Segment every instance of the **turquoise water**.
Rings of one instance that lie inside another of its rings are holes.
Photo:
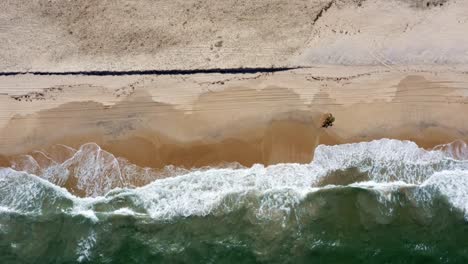
[[[283,164],[266,167],[259,165],[249,168],[216,168],[192,171],[171,178],[155,180],[141,187],[116,187],[109,191],[93,187],[96,194],[80,198],[70,191],[44,179],[43,175],[34,175],[9,168],[0,169],[0,263],[436,263],[468,263],[468,230],[466,209],[468,205],[468,163],[465,159],[465,145],[447,145],[432,151],[421,150],[414,143],[394,140],[380,140],[372,142],[318,148],[311,164]],[[86,166],[101,167],[100,159],[88,160]]]

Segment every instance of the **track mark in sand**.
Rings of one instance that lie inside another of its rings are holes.
[[[49,99],[56,100],[57,94],[63,92],[63,87],[52,87],[50,88],[46,88],[41,91],[43,92],[30,92],[26,94],[20,95],[11,95],[10,98],[20,102],[25,101],[23,102],[44,101]]]
[[[134,84],[130,84],[130,85],[126,87],[122,87],[114,90],[114,96],[118,98],[122,96],[123,97],[129,96],[133,94],[134,94],[135,90],[135,86]]]
[[[335,0],[331,1],[326,5],[326,6],[321,9],[313,20],[313,23],[311,24],[315,25],[315,24],[323,15],[325,13],[332,7],[335,2]]]
[[[262,73],[251,77],[242,77],[244,78],[237,77],[229,78],[221,80],[210,82],[198,82],[197,84],[201,86],[204,85],[223,85],[226,83],[233,81],[239,81],[250,80],[254,80],[259,78],[263,76],[265,76],[266,75]]]
[[[355,79],[366,76],[370,76],[377,73],[390,72],[388,71],[373,71],[375,72],[371,72],[353,75],[349,76],[337,77],[332,77],[314,76],[312,75],[306,76],[306,80],[309,81],[336,81],[334,82],[346,81],[350,80]]]
[[[311,33],[315,31],[314,30],[316,24],[321,17],[335,4],[336,0],[330,0],[324,7],[323,6],[312,20],[310,24],[311,24],[310,32],[311,32],[309,36],[305,41],[303,44],[302,48],[300,48],[291,56],[296,56],[303,53],[303,49],[308,46],[315,34],[316,33]]]
[[[145,76],[141,78],[140,78],[134,82],[131,83],[125,86],[113,90],[113,94],[116,98],[123,97],[127,97],[133,95],[138,87],[145,86],[144,83],[152,79],[150,78],[152,77]]]

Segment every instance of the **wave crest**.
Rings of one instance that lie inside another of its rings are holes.
[[[50,166],[42,169],[43,164],[47,164],[47,160],[31,162],[15,163],[16,169],[23,165],[25,169],[39,170],[39,176],[51,182],[44,181],[35,176],[8,169],[0,169],[0,206],[22,212],[29,211],[43,213],[43,210],[33,211],[39,208],[54,206],[74,214],[81,214],[97,220],[96,214],[120,214],[148,216],[155,219],[170,219],[177,217],[201,216],[216,213],[227,213],[242,206],[255,208],[257,217],[267,216],[268,218],[281,217],[288,214],[310,194],[319,190],[343,187],[372,189],[381,192],[383,196],[400,188],[417,188],[419,193],[442,194],[456,207],[466,211],[464,205],[468,200],[468,162],[460,155],[466,146],[458,143],[441,146],[429,151],[419,148],[414,142],[383,139],[370,142],[332,146],[319,146],[316,151],[314,160],[309,164],[281,164],[269,166],[255,165],[250,168],[206,168],[199,170],[189,170],[169,168],[165,171],[158,171],[148,168],[141,168],[100,149],[96,144],[86,144],[61,163],[51,159]],[[94,197],[82,198],[76,197],[71,194]],[[25,196],[20,198],[15,197],[18,192]],[[55,185],[67,187],[66,190]],[[32,160],[28,157],[22,160]],[[419,194],[418,199],[424,198]]]

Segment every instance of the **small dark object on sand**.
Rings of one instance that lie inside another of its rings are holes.
[[[326,113],[322,119],[323,120],[322,122],[322,126],[323,128],[327,128],[331,126],[333,126],[333,122],[335,121],[335,117],[330,113]]]

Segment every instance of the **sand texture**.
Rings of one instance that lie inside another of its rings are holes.
[[[468,62],[468,1],[450,0],[258,0],[214,1],[184,0],[95,1],[87,0],[3,0],[0,4],[0,72],[50,71],[54,72],[103,70],[108,71],[228,68],[251,67],[284,67],[311,66],[319,64],[376,65],[441,64],[462,64]]]
[[[235,161],[247,166],[257,163],[310,162],[316,145],[366,141],[384,137],[411,140],[427,148],[459,139],[468,141],[468,104],[467,93],[468,73],[463,67],[402,67],[391,70],[385,67],[368,67],[324,66],[311,69],[294,70],[269,74],[209,74],[154,76],[43,76],[25,75],[0,77],[1,90],[5,92],[0,98],[1,154],[9,156],[47,148],[55,144],[62,144],[76,148],[85,143],[94,142],[115,155],[123,157],[140,166],[161,167],[170,164],[187,167],[197,167]],[[337,119],[332,127],[322,129],[320,120],[325,113],[332,113]]]
[[[141,1],[39,0],[4,0],[0,5],[0,164],[8,164],[11,157],[49,148],[61,144],[77,149],[89,142],[95,142],[106,151],[140,166],[160,168],[170,164],[189,168],[233,162],[248,166],[257,163],[310,162],[316,145],[366,141],[385,137],[411,140],[426,148],[468,138],[468,65],[468,2],[452,0],[311,0],[206,1],[184,0]],[[322,128],[322,119],[329,112],[337,119],[332,127]],[[277,72],[265,70],[242,72],[246,68],[263,68],[281,70]],[[202,72],[207,69],[232,69],[222,72]],[[139,71],[163,71],[158,74]]]

